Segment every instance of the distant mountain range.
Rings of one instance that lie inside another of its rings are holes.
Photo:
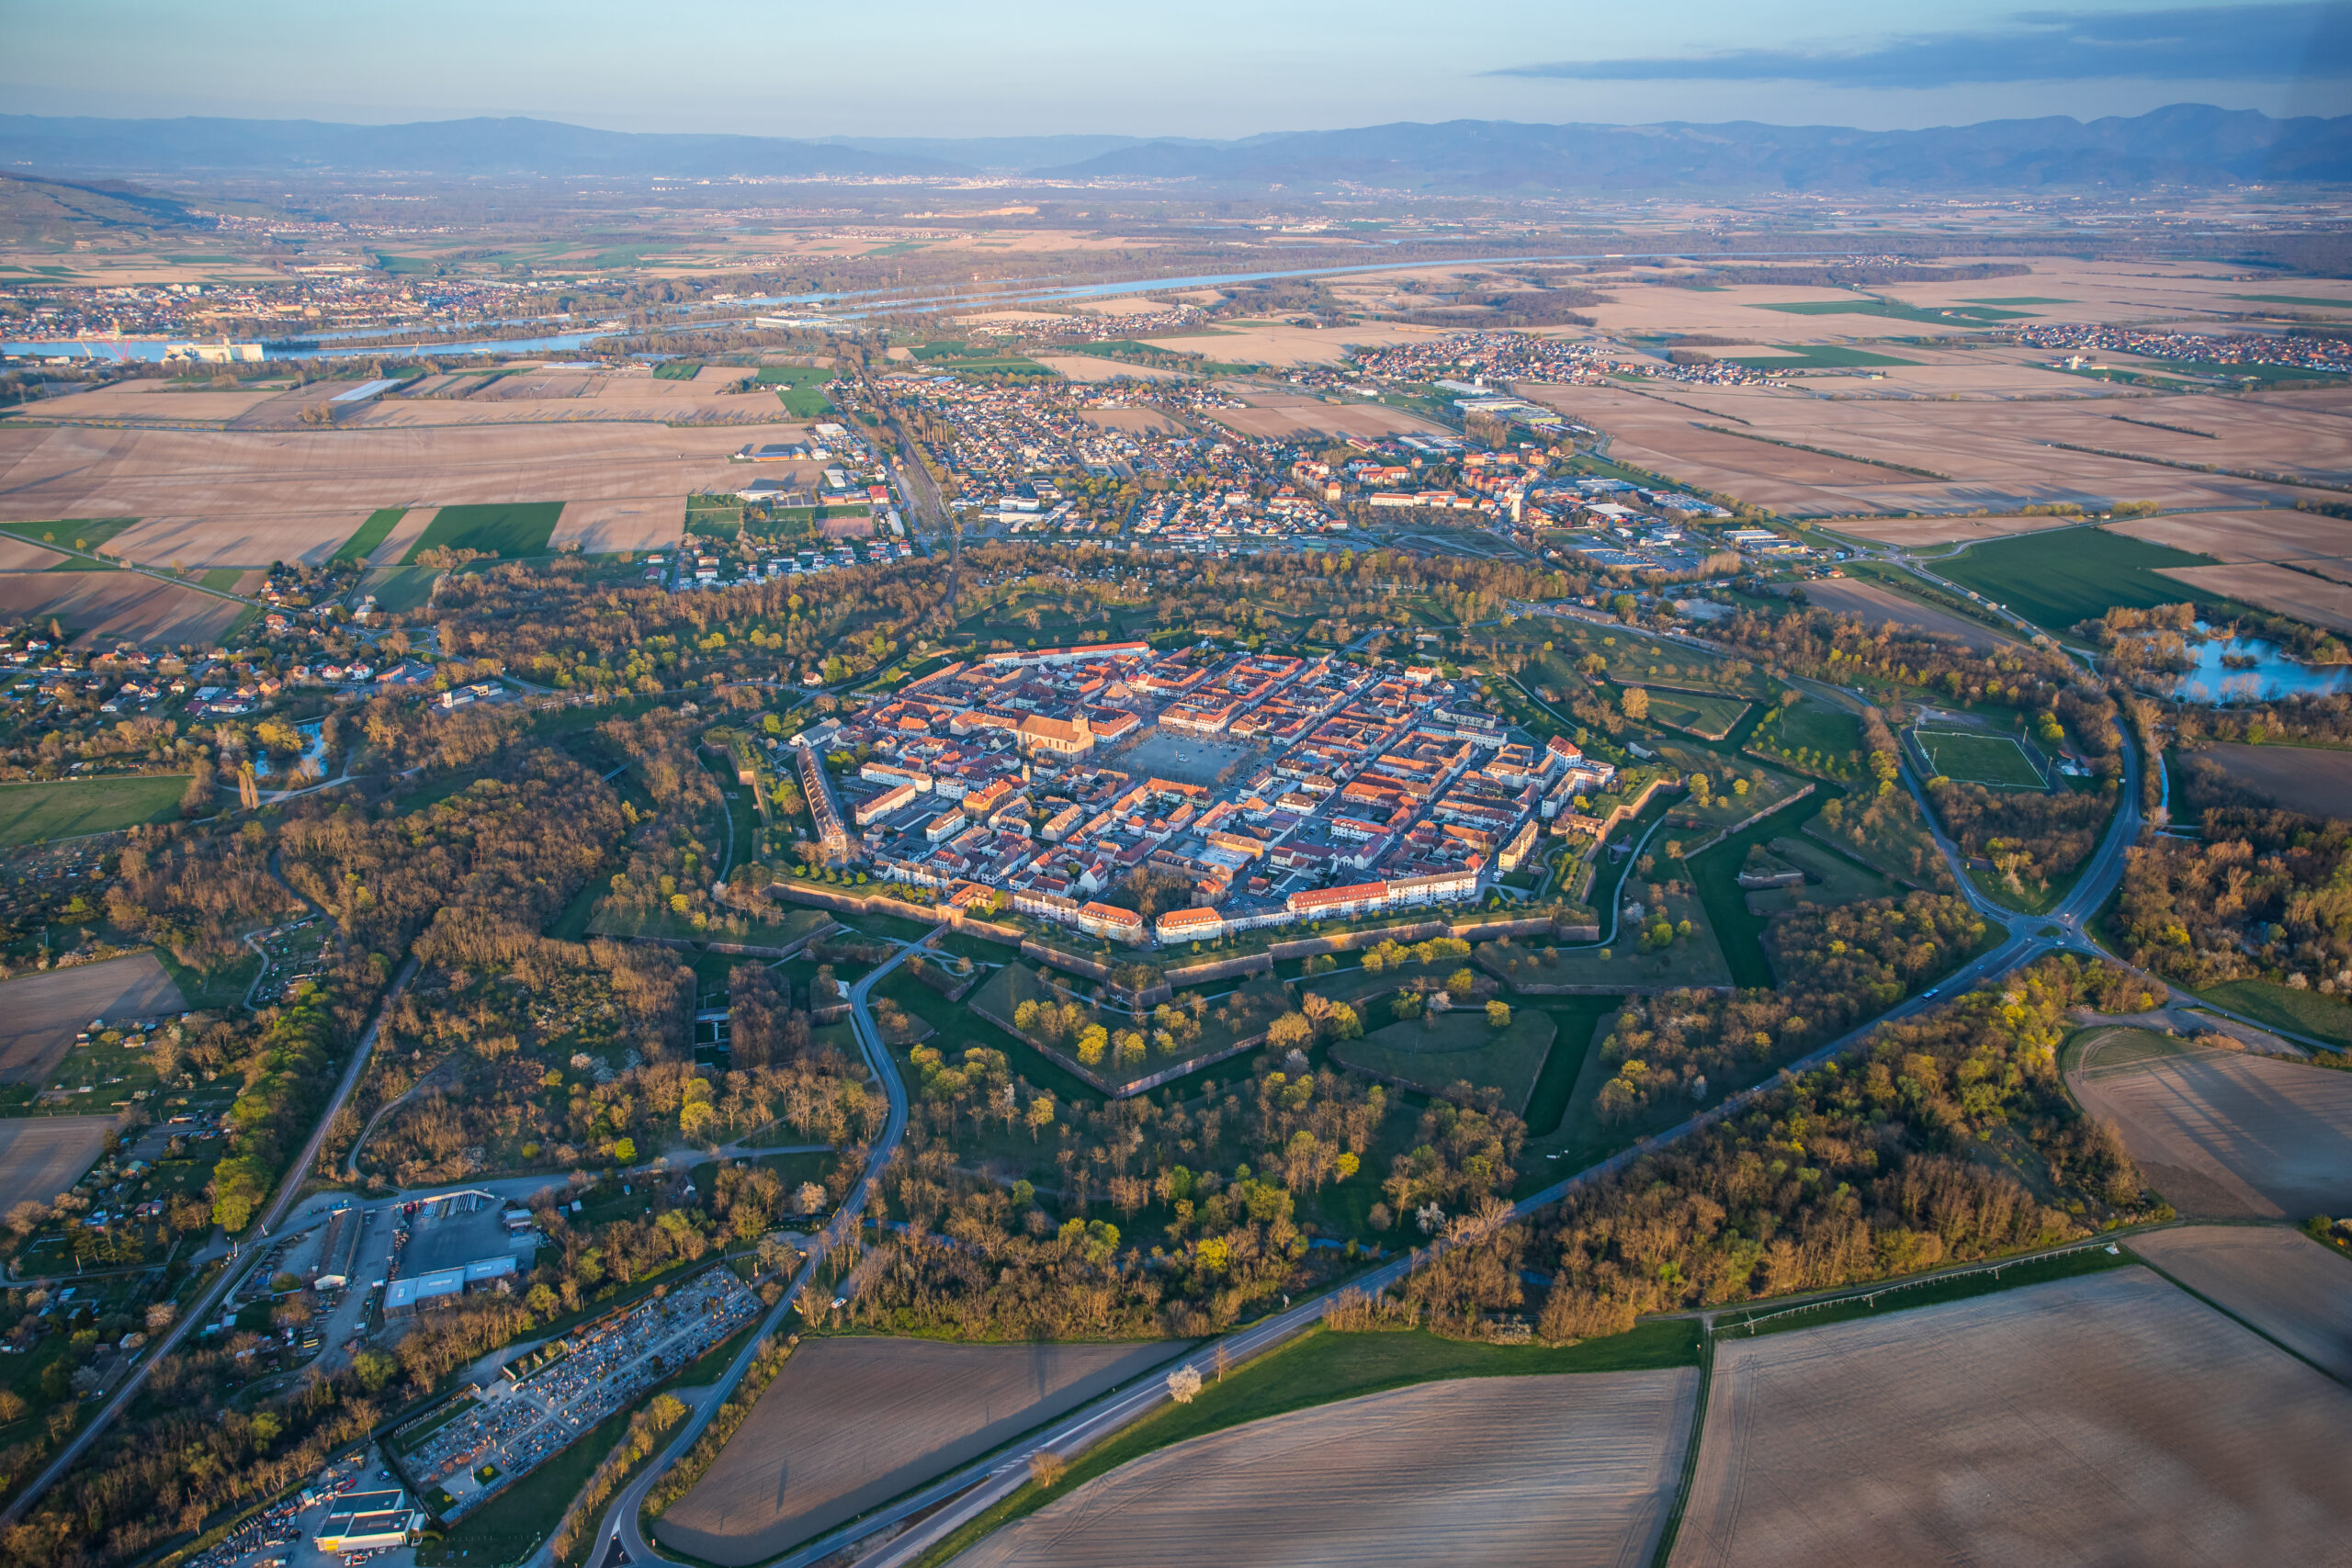
[[[1013,173],[1059,179],[1159,179],[1221,190],[1369,186],[1408,191],[1523,195],[1673,191],[2018,192],[2041,189],[2352,182],[2352,117],[2284,118],[2183,104],[2136,117],[2080,121],[2062,116],[1899,132],[1759,124],[1545,125],[1476,120],[1261,135],[1229,141],[1082,135],[980,139],[767,137],[614,132],[527,118],[484,118],[383,126],[216,118],[138,120],[0,116],[0,172],[69,177],[304,173],[645,177],[865,176]]]

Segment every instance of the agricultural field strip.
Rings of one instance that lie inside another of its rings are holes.
[[[2352,1385],[2352,1258],[2294,1231],[2270,1226],[2189,1226],[2153,1231],[2132,1238],[2127,1248],[2146,1263],[2343,1382]]]
[[[2352,1393],[2144,1269],[2127,1268],[1899,1314],[1719,1344],[1693,1479],[1671,1560],[1672,1568],[1777,1568],[1780,1564],[1988,1560],[2007,1556],[2004,1544],[2031,1540],[2041,1560],[2266,1562],[2335,1551],[2349,1517],[2333,1461],[2352,1434]],[[2097,1434],[2090,1443],[2020,1444],[2019,1430]]]
[[[1646,1562],[1656,1548],[1689,1440],[1699,1375],[1694,1368],[1658,1371],[1482,1378],[1414,1385],[1249,1423],[1166,1448],[1102,1476],[986,1540],[957,1560],[967,1568],[1118,1562],[1139,1568],[1198,1563],[1204,1540],[1224,1540],[1220,1554],[1238,1562],[1330,1564],[1370,1562],[1536,1562],[1612,1568]]]
[[[862,1337],[805,1338],[736,1438],[695,1488],[663,1513],[655,1532],[665,1546],[727,1568],[757,1563],[962,1465],[1182,1352],[1182,1342],[1137,1344],[987,1345]]]
[[[2113,1120],[2150,1181],[2183,1215],[2222,1218],[2295,1219],[2312,1213],[2341,1213],[2352,1208],[2352,1074],[2227,1051],[2200,1052],[2066,1074],[2067,1086],[2086,1111]]]

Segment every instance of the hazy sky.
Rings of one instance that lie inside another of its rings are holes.
[[[2191,101],[2305,115],[2352,113],[2352,1],[2161,7],[2112,2],[2037,12],[1960,0],[1757,5],[1745,0],[1490,0],[1473,6],[1447,0],[1202,0],[1149,7],[1102,0],[873,0],[852,6],[734,0],[0,0],[0,112],[119,116],[218,115],[371,122],[519,113],[620,130],[713,130],[786,135],[990,135],[1076,131],[1231,137],[1264,131],[1464,118],[1551,121],[1761,120],[1896,128],[2054,113],[2087,118]]]

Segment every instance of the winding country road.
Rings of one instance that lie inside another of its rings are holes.
[[[889,1113],[884,1133],[873,1146],[865,1170],[820,1243],[814,1247],[770,1313],[662,1454],[613,1501],[599,1528],[608,1548],[598,1562],[649,1563],[663,1561],[659,1551],[643,1538],[638,1522],[645,1498],[662,1473],[685,1455],[747,1372],[763,1344],[781,1329],[803,1292],[811,1286],[831,1246],[857,1238],[870,1190],[903,1139],[908,1115],[908,1097],[867,1004],[874,986],[923,943],[901,942],[897,953],[851,987],[851,1004],[854,1033],[875,1077],[888,1096]],[[542,1568],[552,1560],[550,1547],[544,1544],[530,1561],[529,1568]]]

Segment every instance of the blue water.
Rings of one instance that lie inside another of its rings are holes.
[[[2171,694],[2184,700],[2204,703],[2223,703],[2265,700],[2294,695],[2332,694],[2352,689],[2352,666],[2307,664],[2287,655],[2276,645],[2260,638],[2213,638],[2187,646],[2195,666],[2177,679]],[[2225,655],[2257,660],[2251,669],[2229,669],[2222,663]]]

